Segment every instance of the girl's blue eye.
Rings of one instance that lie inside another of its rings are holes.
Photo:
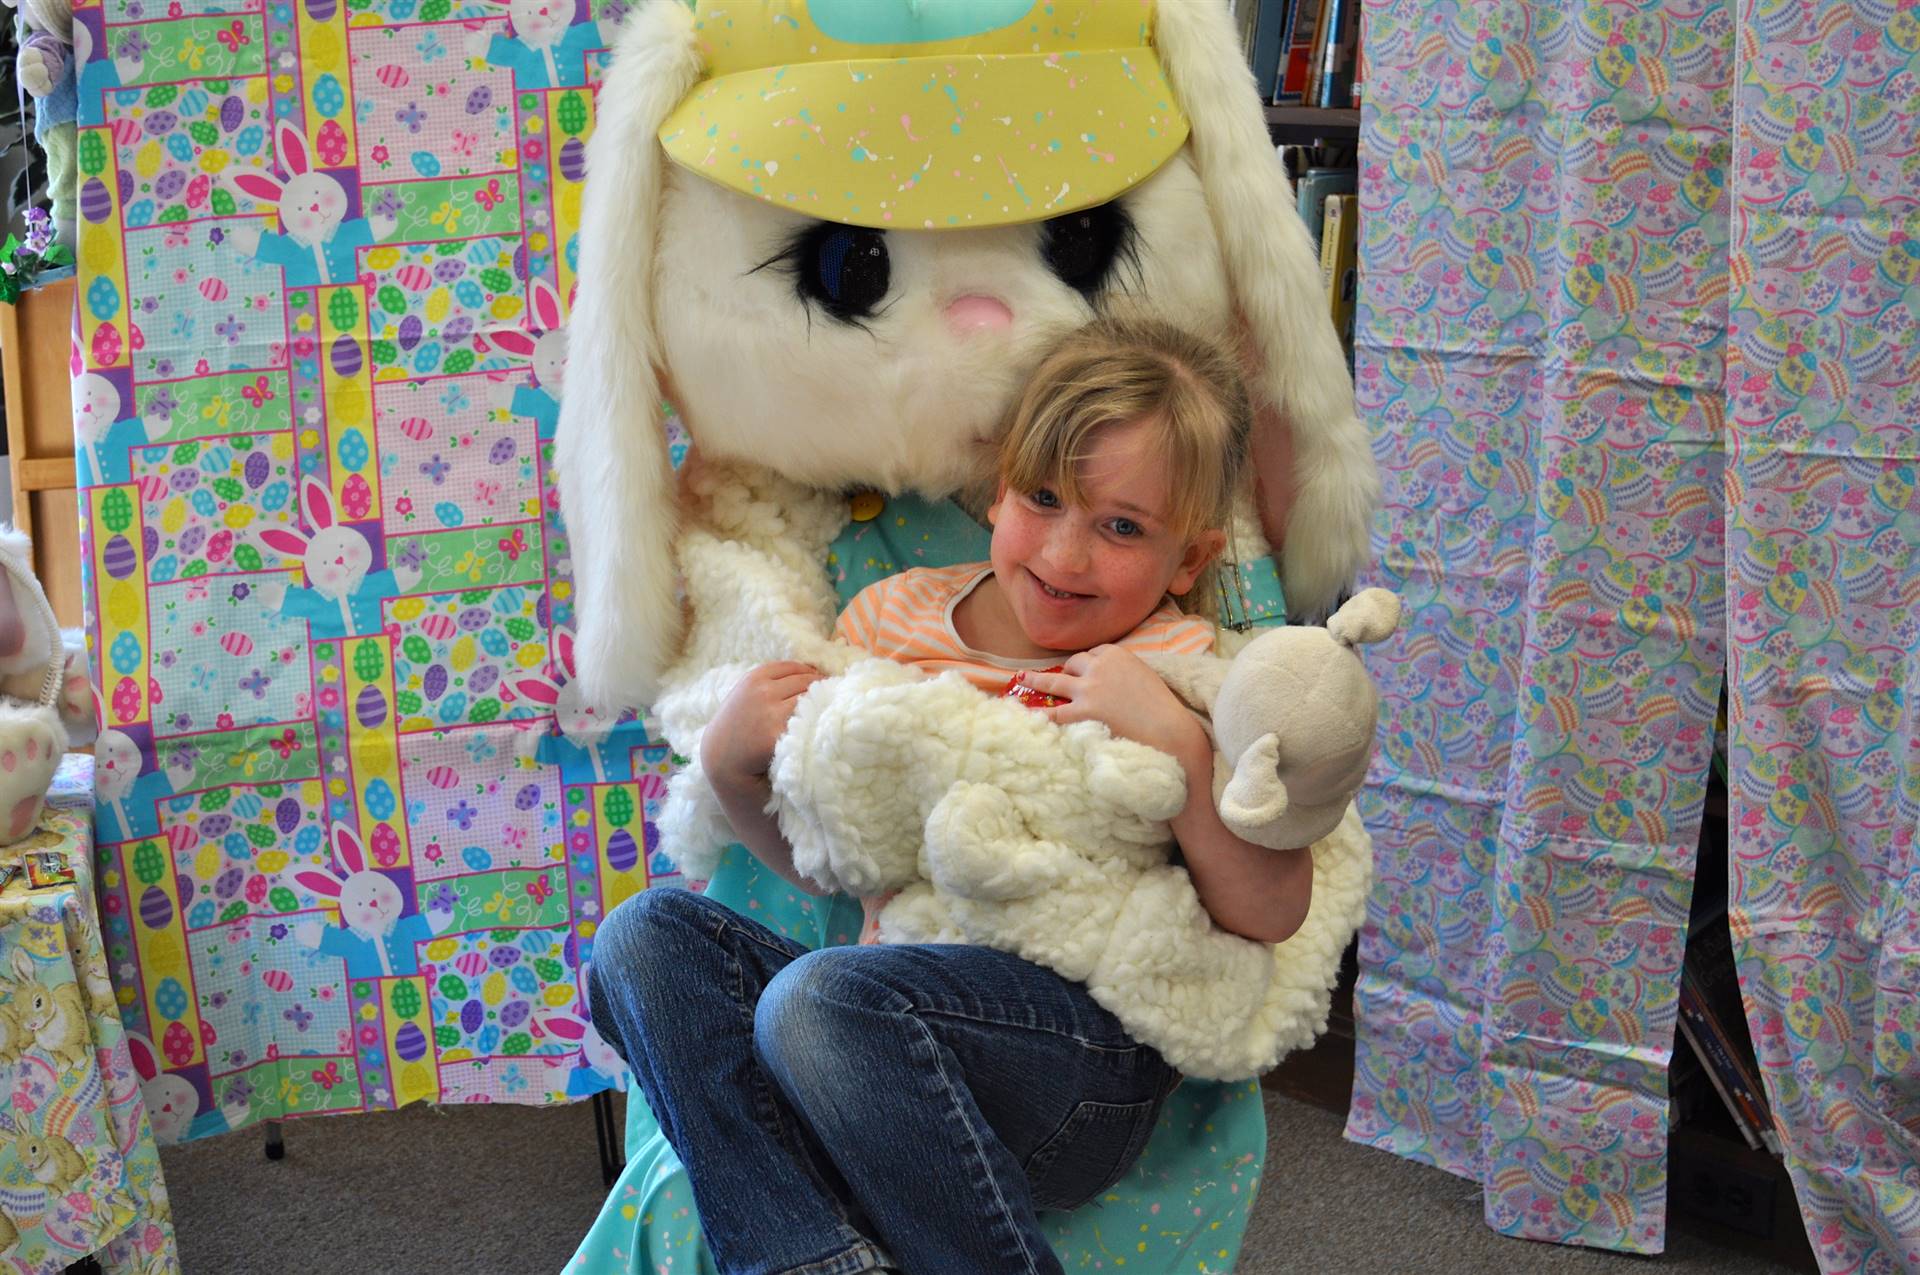
[[[1041,488],[1035,490],[1030,497],[1035,504],[1043,508],[1055,508],[1059,506],[1059,497],[1049,489]]]
[[[1131,538],[1144,534],[1144,529],[1138,524],[1129,519],[1119,517],[1113,524],[1116,533],[1126,538]]]

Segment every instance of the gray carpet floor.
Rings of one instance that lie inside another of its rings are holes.
[[[583,1104],[557,1109],[454,1107],[302,1121],[286,1126],[287,1157],[268,1162],[258,1129],[163,1151],[186,1275],[376,1275],[454,1271],[464,1275],[545,1275],[560,1269],[595,1216],[602,1199],[590,1110]],[[1574,1272],[1584,1275],[1791,1275],[1787,1267],[1719,1249],[1673,1227],[1665,1256],[1653,1259],[1530,1243],[1497,1236],[1482,1224],[1478,1188],[1455,1177],[1343,1141],[1338,1116],[1268,1093],[1271,1157],[1240,1265],[1241,1275],[1314,1272],[1318,1275]]]

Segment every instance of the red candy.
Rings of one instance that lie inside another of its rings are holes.
[[[1003,697],[1013,698],[1032,708],[1045,708],[1058,706],[1070,702],[1066,698],[1042,692],[1027,685],[1025,680],[1029,673],[1024,670],[1015,674],[1002,693]],[[1055,666],[1041,671],[1052,673],[1064,672],[1064,666]]]

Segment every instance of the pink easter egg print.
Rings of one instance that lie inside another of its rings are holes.
[[[131,146],[139,142],[142,135],[142,127],[138,120],[125,117],[114,120],[111,127],[115,142],[122,146]]]
[[[208,300],[216,302],[224,299],[228,294],[228,288],[223,279],[211,276],[202,280],[198,286],[201,295]]]
[[[344,131],[337,121],[329,119],[321,128],[316,139],[316,146],[324,165],[331,167],[340,165],[347,158],[347,139]]]
[[[433,767],[428,770],[426,776],[427,782],[436,788],[445,789],[453,787],[458,781],[458,774],[450,767],[442,765]]]
[[[393,829],[393,825],[388,823],[378,823],[373,826],[373,834],[369,848],[373,851],[373,861],[384,868],[390,868],[400,861],[400,839]]]
[[[451,636],[455,631],[455,624],[452,618],[441,613],[435,613],[424,618],[421,622],[422,631],[431,639],[441,640]]]
[[[169,1025],[163,1037],[162,1049],[170,1064],[175,1067],[185,1066],[193,1060],[194,1046],[193,1036],[182,1022],[176,1021]]]
[[[388,88],[396,89],[404,87],[410,82],[410,75],[406,68],[400,65],[389,63],[378,68],[375,73],[377,79]]]
[[[215,1029],[210,1021],[203,1018],[199,1023],[201,1040],[204,1047],[211,1048],[217,1043],[218,1037]]]
[[[129,676],[120,678],[112,694],[112,705],[116,718],[123,723],[133,721],[139,713],[141,705],[141,693],[138,684]]]
[[[205,553],[208,560],[214,563],[221,563],[231,554],[234,538],[233,533],[227,529],[216,533],[209,539]]]
[[[104,322],[96,329],[91,343],[93,364],[94,368],[105,368],[113,366],[119,360],[122,344],[118,330],[112,322]]]
[[[293,983],[292,977],[288,972],[278,969],[269,969],[262,974],[262,982],[270,989],[276,992],[284,992],[290,989]]]
[[[219,645],[229,654],[236,657],[244,657],[254,649],[254,643],[250,636],[242,632],[235,631],[223,634],[219,640]]]
[[[182,824],[169,827],[167,838],[170,849],[177,854],[191,849],[195,843],[195,834],[191,826]]]
[[[410,291],[419,292],[430,286],[433,277],[428,270],[417,265],[410,264],[401,268],[396,274],[396,279],[399,284]]]
[[[459,957],[455,963],[456,967],[460,972],[469,977],[477,976],[486,970],[488,963],[484,956],[476,952],[468,952]]]
[[[137,485],[143,499],[149,503],[157,503],[165,497],[168,487],[166,480],[152,474],[141,475]]]
[[[129,320],[129,327],[131,348],[136,351],[143,349],[145,344],[143,331],[138,324]]]
[[[185,201],[188,207],[197,209],[205,202],[210,192],[210,179],[203,174],[194,178],[186,188]]]
[[[373,499],[370,486],[361,474],[352,474],[343,485],[341,496],[342,506],[349,519],[363,519],[371,512]]]
[[[405,436],[414,441],[424,441],[430,438],[433,433],[432,423],[425,418],[417,416],[412,416],[401,420],[400,429]]]

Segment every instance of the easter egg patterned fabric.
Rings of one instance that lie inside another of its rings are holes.
[[[1920,901],[1911,859],[1920,781],[1909,742],[1919,619],[1920,308],[1919,23],[1899,4],[1735,1],[1612,9],[1367,5],[1356,386],[1387,486],[1370,583],[1395,588],[1408,610],[1398,637],[1366,656],[1383,693],[1380,751],[1362,806],[1379,857],[1356,997],[1358,1045],[1349,1137],[1479,1181],[1490,1226],[1533,1239],[1659,1253],[1665,1233],[1668,1058],[1707,774],[1718,751],[1729,775],[1730,923],[1762,1076],[1809,1235],[1826,1271],[1920,1269],[1913,1141],[1899,1126],[1920,1108]],[[1715,729],[1723,678],[1732,726]]]

